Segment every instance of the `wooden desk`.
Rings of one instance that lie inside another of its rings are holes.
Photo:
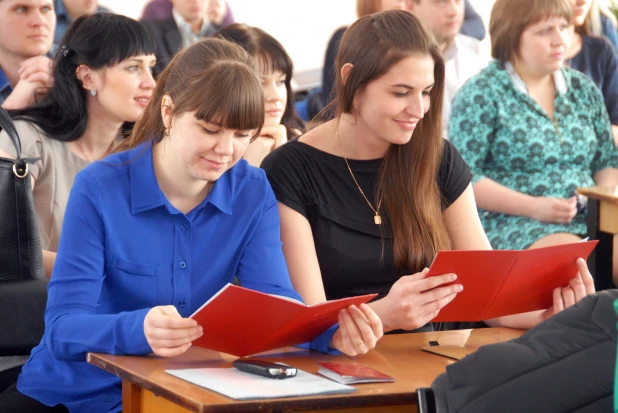
[[[421,346],[427,346],[430,340],[439,340],[441,344],[457,344],[477,348],[482,345],[506,341],[520,336],[523,331],[504,328],[487,329],[450,331],[385,336],[378,344],[376,349],[365,355],[353,358],[344,356],[332,356],[291,347],[262,354],[260,358],[283,362],[315,374],[318,369],[317,362],[356,362],[370,366],[396,378],[396,383],[358,385],[356,392],[349,394],[249,401],[235,401],[165,373],[163,369],[201,368],[206,367],[231,367],[231,363],[236,357],[196,347],[179,357],[168,359],[156,357],[118,356],[89,353],[88,362],[122,378],[123,413],[150,412],[182,413],[189,412],[270,412],[307,411],[383,413],[412,412],[416,409],[415,390],[420,387],[429,387],[435,378],[445,370],[454,360],[422,351]]]
[[[595,278],[595,286],[597,290],[602,290],[611,288],[615,288],[612,279],[613,236],[618,233],[618,187],[602,186],[595,187],[578,188],[578,193],[588,197],[588,214],[587,218],[588,236],[592,239],[600,240],[597,248],[593,251],[588,260],[588,265]]]

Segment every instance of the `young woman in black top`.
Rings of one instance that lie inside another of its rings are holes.
[[[444,80],[444,61],[435,42],[425,31],[417,18],[406,12],[393,10],[367,16],[354,23],[343,36],[337,58],[336,119],[319,126],[271,153],[262,163],[279,202],[283,247],[293,285],[307,303],[379,291],[381,297],[370,304],[382,320],[385,330],[430,328],[429,321],[463,289],[459,284],[444,285],[457,279],[454,273],[425,279],[426,268],[440,249],[491,249],[480,222],[471,186],[471,173],[455,148],[441,137],[440,130]],[[579,265],[582,274],[555,295],[554,307],[545,311],[505,317],[488,323],[528,328],[593,291],[591,278],[582,259]]]

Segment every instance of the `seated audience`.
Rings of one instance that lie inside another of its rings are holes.
[[[472,170],[474,193],[485,230],[493,247],[499,249],[524,249],[579,241],[587,232],[585,215],[579,212],[574,190],[578,187],[618,184],[618,151],[614,145],[608,115],[597,87],[582,73],[564,66],[564,56],[568,42],[568,25],[571,20],[571,8],[562,0],[497,0],[492,10],[490,28],[493,58],[498,59],[461,88],[454,101],[450,122],[449,136]]]
[[[56,27],[54,38],[54,43],[59,44],[73,21],[82,16],[87,16],[99,12],[110,12],[107,8],[98,5],[98,0],[54,0],[54,5],[57,18]]]
[[[369,304],[380,317],[385,329],[431,329],[430,321],[463,289],[453,273],[426,278],[427,269],[440,249],[491,249],[480,222],[470,182],[472,175],[455,147],[441,136],[441,120],[445,65],[439,47],[417,18],[405,11],[393,10],[373,14],[357,20],[343,35],[337,57],[336,118],[319,126],[273,151],[262,163],[279,203],[283,248],[293,285],[308,304],[377,291],[379,298]],[[562,298],[559,290],[553,307],[545,311],[488,320],[491,325],[531,327],[560,309]],[[586,292],[572,291],[568,285],[565,292],[581,298]]]
[[[146,5],[142,11],[141,20],[160,20],[165,19],[172,15],[172,5],[171,0],[150,0]],[[224,0],[209,0],[209,12],[210,20],[217,22],[221,20],[220,25],[223,27],[234,23],[234,17],[228,3]],[[226,7],[224,13],[221,17],[220,12],[222,6]]]
[[[173,6],[171,14],[167,18],[156,20],[143,20],[144,24],[152,31],[157,43],[157,64],[154,70],[155,77],[165,68],[175,54],[179,51],[186,48],[205,37],[213,35],[221,26],[225,16],[226,4],[219,0],[170,0]]]
[[[261,29],[243,24],[234,24],[218,31],[217,35],[242,46],[256,61],[264,94],[265,112],[265,121],[258,137],[251,142],[245,153],[244,158],[252,165],[258,167],[266,155],[289,140],[300,135],[305,125],[296,113],[294,105],[295,101],[294,94],[291,85],[293,66],[292,60],[279,42]]]
[[[569,28],[569,46],[566,52],[567,65],[587,75],[601,91],[612,126],[612,133],[616,144],[618,145],[618,58],[615,50],[606,37],[593,36],[586,18],[590,13],[591,0],[568,0],[572,10],[571,24]]]
[[[446,2],[436,2],[432,0],[411,0],[409,3],[410,11],[418,17],[432,33],[437,41],[444,56],[446,66],[445,91],[443,106],[443,137],[448,138],[448,122],[452,101],[459,88],[470,78],[480,72],[489,63],[489,57],[483,53],[479,40],[460,33],[464,16],[464,0],[453,0]]]
[[[46,275],[50,276],[59,240],[68,197],[77,173],[91,162],[104,156],[121,140],[125,122],[135,122],[141,114],[151,95],[155,85],[151,72],[154,62],[155,43],[146,29],[138,22],[127,17],[106,13],[100,13],[77,19],[67,33],[56,55],[53,75],[54,83],[48,94],[39,102],[24,109],[11,112],[21,140],[22,156],[41,159],[30,166],[35,210],[37,217]],[[15,149],[5,134],[0,134],[0,156],[15,157]]]
[[[52,83],[51,69],[51,61],[47,56],[53,44],[53,36],[56,20],[52,0],[1,0],[0,5],[0,104],[6,109],[16,109],[26,107],[35,101],[35,96],[39,93],[45,93]]]
[[[264,172],[240,160],[251,139],[258,134],[264,119],[264,101],[252,58],[239,47],[221,39],[208,39],[192,46],[174,58],[162,75],[149,105],[121,149],[130,148],[92,164],[79,173],[72,190],[46,308],[44,337],[25,365],[17,383],[0,395],[0,412],[28,411],[53,412],[118,412],[122,409],[121,379],[86,362],[86,353],[92,351],[123,355],[177,356],[187,351],[195,339],[207,333],[189,316],[236,276],[244,287],[297,299],[301,299],[292,288],[282,252],[276,201]],[[380,319],[367,305],[352,306],[341,312],[338,323],[309,343],[312,349],[326,352],[333,348],[350,355],[368,352],[382,334]]]

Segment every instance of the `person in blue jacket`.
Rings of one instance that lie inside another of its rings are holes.
[[[262,89],[250,56],[239,47],[220,39],[208,39],[195,44],[177,56],[162,74],[152,98],[132,134],[114,154],[83,169],[75,180],[66,210],[63,231],[48,292],[44,337],[33,351],[16,384],[0,395],[0,412],[121,412],[121,379],[85,362],[87,352],[171,357],[184,353],[199,336],[209,333],[188,317],[236,276],[243,287],[301,300],[292,288],[282,250],[277,202],[263,170],[251,166],[241,158],[251,139],[257,136],[265,117]],[[337,350],[349,355],[363,354],[373,348],[383,332],[379,317],[367,306],[349,307],[340,313],[339,322],[309,343],[311,349],[326,352]]]

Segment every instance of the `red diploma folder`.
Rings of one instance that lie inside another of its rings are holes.
[[[436,256],[427,276],[434,276],[454,272],[458,277],[454,283],[462,284],[464,288],[462,292],[458,293],[454,300],[445,306],[433,321],[480,321],[502,316],[550,308],[553,301],[553,290],[558,287],[563,287],[578,274],[576,259],[580,257],[586,259],[599,241],[589,241],[522,251],[500,250],[466,251],[440,251]]]
[[[290,298],[271,295],[237,286],[228,284],[216,294],[191,316],[203,327],[204,334],[192,344],[241,357],[287,346],[294,345],[310,341],[337,322],[339,311],[349,306],[368,302],[378,294],[373,294],[325,302],[308,306]]]

